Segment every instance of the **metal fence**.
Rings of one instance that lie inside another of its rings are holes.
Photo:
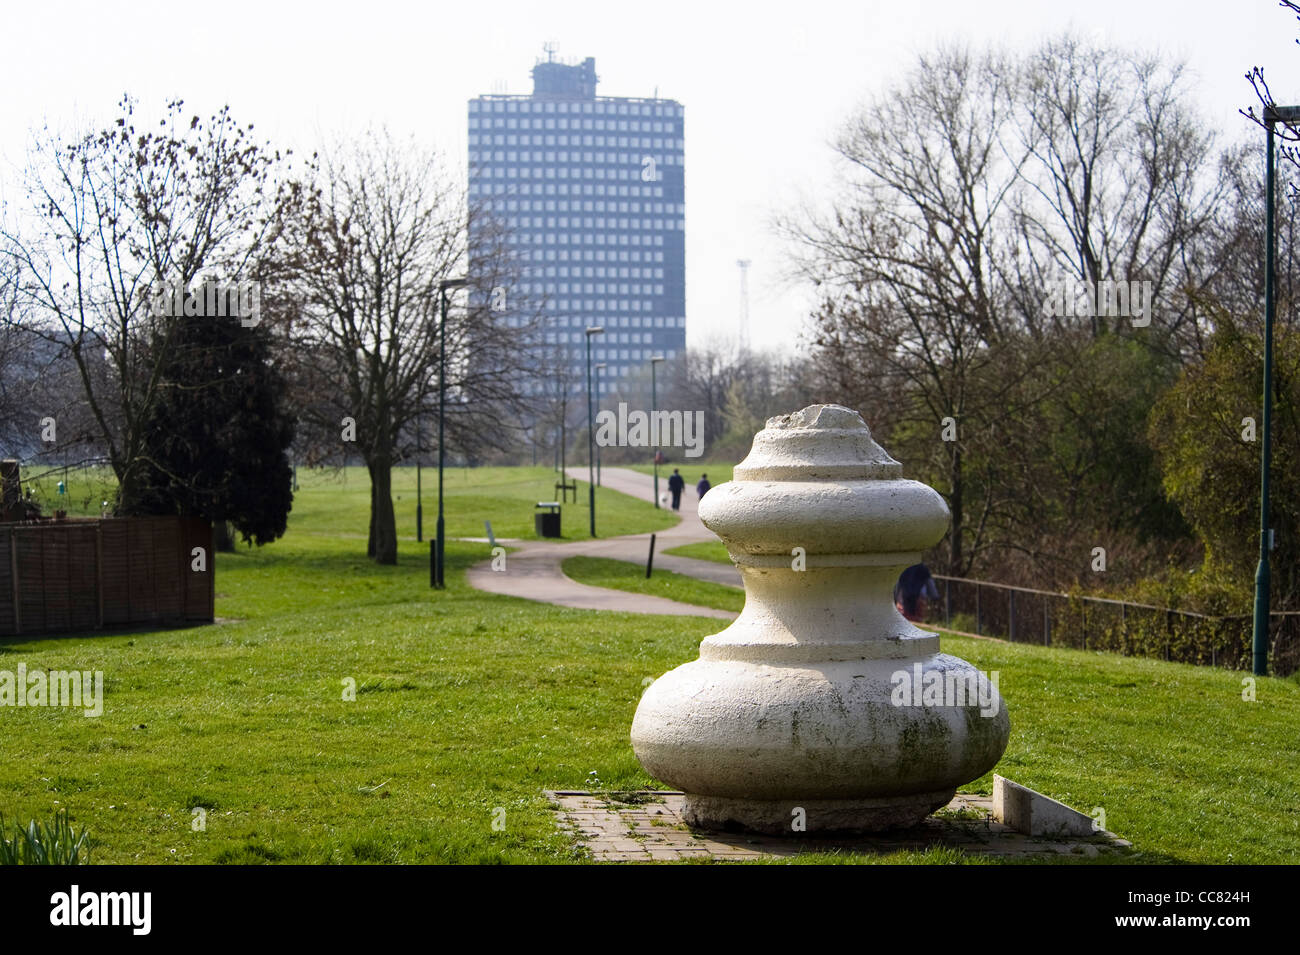
[[[214,579],[211,523],[191,518],[156,517],[48,521],[0,525],[0,635],[74,632],[107,627],[212,622],[214,614]],[[193,549],[203,547],[203,570],[196,570]]]
[[[982,635],[998,636],[1016,642],[1112,651],[1128,655],[1154,657],[1171,661],[1244,670],[1252,668],[1252,619],[1250,614],[1215,616],[1105,598],[1052,592],[935,574],[940,599],[927,606],[927,621]],[[1270,613],[1270,672],[1282,677],[1300,670],[1300,612]]]

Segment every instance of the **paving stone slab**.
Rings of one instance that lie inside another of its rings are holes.
[[[993,797],[959,793],[946,807],[911,829],[836,838],[770,835],[692,830],[682,820],[683,793],[647,790],[627,793],[595,793],[583,791],[546,791],[555,808],[558,827],[574,836],[599,862],[667,862],[706,857],[729,861],[793,856],[807,852],[854,852],[879,854],[944,846],[991,857],[1023,857],[1053,855],[1094,856],[1104,852],[1123,852],[1132,844],[1104,830],[1087,837],[1037,837],[1021,833],[993,819]]]

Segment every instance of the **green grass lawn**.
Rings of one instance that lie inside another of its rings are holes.
[[[445,508],[448,537],[486,537],[485,521],[491,521],[494,536],[536,539],[534,520],[536,502],[555,500],[556,473],[549,467],[484,467],[444,469]],[[295,495],[290,520],[293,533],[328,537],[367,536],[369,523],[369,478],[363,466],[335,469],[298,469],[299,490]],[[23,485],[33,487],[47,514],[59,506],[76,515],[99,515],[101,502],[114,496],[116,483],[110,470],[100,468],[70,471],[67,482],[68,494],[59,498],[56,484],[65,477],[62,471],[45,472],[32,468]],[[675,525],[677,519],[653,505],[599,486],[596,493],[597,529],[601,537],[661,530]],[[399,538],[415,542],[417,534],[417,473],[415,467],[400,467],[392,471],[393,503]],[[562,503],[562,539],[586,538],[589,526],[588,483],[578,481],[577,502]],[[437,514],[437,469],[424,467],[418,481],[422,486],[424,541],[434,536]]]
[[[542,861],[578,857],[556,830],[540,789],[608,784],[626,788],[647,783],[627,746],[627,729],[644,681],[672,665],[709,631],[708,620],[677,620],[669,631],[655,618],[580,612],[480,594],[464,585],[464,567],[489,555],[486,544],[450,542],[448,589],[438,594],[427,587],[427,546],[404,540],[396,567],[378,567],[364,557],[368,486],[354,469],[344,482],[304,471],[285,540],[217,557],[217,625],[182,630],[11,641],[0,644],[0,668],[102,669],[106,682],[104,715],[94,720],[69,709],[4,709],[0,809],[7,820],[41,818],[67,807],[75,824],[91,828],[95,862]],[[532,536],[532,504],[553,480],[548,468],[447,471],[448,536],[482,535],[485,516],[500,536]],[[673,519],[650,505],[601,488],[597,502],[602,534],[632,533],[670,525]],[[586,507],[565,508],[569,531],[586,528]],[[425,532],[431,532],[437,506],[426,482]],[[206,810],[206,832],[191,831],[194,808]],[[414,471],[398,474],[394,489],[414,488]],[[344,680],[355,680],[356,702],[343,701]],[[496,810],[505,809],[505,830],[491,828]],[[402,519],[404,537],[414,535],[414,513]]]
[[[702,475],[707,474],[712,487],[732,480],[734,465],[739,462],[701,461],[687,459],[679,461],[671,461],[658,467],[661,480],[666,480],[675,467],[679,469],[686,483],[686,492],[694,495],[695,487]],[[654,474],[653,464],[620,465],[645,474]]]
[[[51,515],[58,509],[66,510],[70,515],[100,516],[104,500],[112,503],[117,487],[117,481],[111,469],[106,467],[55,469],[45,465],[28,465],[22,467],[20,473],[24,496],[30,490],[32,497],[39,502],[44,514]],[[61,481],[64,485],[64,493],[60,496],[58,486]]]
[[[555,492],[556,474],[550,467],[483,467],[446,469],[443,478],[448,537],[486,537],[484,521],[491,521],[494,536],[536,539],[534,519],[536,502],[558,500]],[[300,492],[295,497],[293,519],[295,532],[300,525],[314,533],[333,537],[338,522],[345,521],[365,535],[368,525],[368,478],[363,468],[348,468],[345,482],[332,471],[299,471]],[[600,486],[596,490],[597,532],[603,537],[662,530],[675,525],[676,519],[647,501],[641,501]],[[393,471],[393,497],[399,536],[413,540],[416,535],[416,469],[405,467]],[[561,502],[562,538],[568,540],[589,537],[589,484],[578,480],[577,501]],[[425,541],[432,537],[437,516],[437,470],[425,468],[422,476]]]
[[[1012,738],[996,772],[1088,813],[1103,809],[1107,828],[1134,842],[1140,853],[1129,861],[1220,863],[1300,863],[1300,801],[1292,769],[1300,755],[1293,728],[1300,719],[1300,678],[1261,678],[1254,703],[1243,700],[1243,673],[1093,652],[1049,648],[943,634],[943,649],[1000,675],[1000,687],[1012,718]],[[655,573],[649,582],[633,564],[581,558],[564,562],[565,573],[587,583],[667,597],[734,611],[744,605],[730,588],[698,581],[684,588],[679,575]],[[960,788],[967,792],[992,793],[991,774]],[[832,861],[832,857],[811,854],[800,861]],[[922,855],[911,861],[944,861]],[[836,861],[863,861],[857,857],[836,857]]]
[[[1107,654],[944,635],[942,648],[1001,675],[1000,690],[1006,700],[1012,724],[1011,742],[996,772],[1086,812],[1103,808],[1106,827],[1162,861],[1205,863],[1300,863],[1300,804],[1295,767],[1300,751],[1295,732],[1300,713],[1300,684],[1288,679],[1260,678],[1255,703],[1242,700],[1244,673]],[[989,778],[965,790],[992,792]]]
[[[719,540],[702,541],[681,545],[668,549],[664,553],[676,556],[707,560],[719,563],[730,564],[732,562],[724,544]]]
[[[633,757],[627,734],[644,681],[696,656],[699,640],[720,628],[717,620],[577,611],[477,593],[464,583],[464,568],[488,555],[486,544],[451,542],[447,590],[433,593],[427,585],[427,547],[413,544],[413,507],[403,489],[401,560],[395,567],[377,567],[364,558],[366,483],[350,472],[347,487],[300,473],[303,485],[284,541],[217,557],[217,612],[223,623],[181,630],[0,642],[0,668],[101,669],[107,681],[103,716],[94,720],[67,708],[0,708],[0,811],[11,824],[68,809],[75,827],[91,829],[95,862],[549,862],[581,859],[568,837],[557,831],[542,789],[632,789],[654,785]],[[1012,721],[1011,741],[998,772],[1086,811],[1104,807],[1107,827],[1136,843],[1139,862],[1300,862],[1300,805],[1294,768],[1299,758],[1300,682],[1264,678],[1252,704],[1241,701],[1243,674],[1099,654],[945,636],[944,648],[999,674]],[[532,527],[527,498],[551,478],[545,468],[447,474],[449,534],[476,537],[486,514],[500,536],[526,536]],[[875,857],[836,856],[835,861],[966,861],[957,851]],[[607,491],[608,521],[626,520],[629,532],[654,526],[631,504],[623,517]],[[206,831],[193,831],[195,808],[206,811]],[[433,499],[426,486],[426,530],[432,526]],[[655,575],[653,586],[677,587],[671,576]],[[355,701],[343,700],[345,681],[355,681]],[[988,792],[988,776],[962,788]]]
[[[574,557],[565,560],[562,565],[563,572],[574,580],[590,585],[664,597],[686,603],[738,612],[744,607],[745,593],[739,589],[653,568],[652,579],[646,579],[643,566],[613,559],[584,557]]]

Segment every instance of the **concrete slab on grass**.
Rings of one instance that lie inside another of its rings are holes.
[[[1096,828],[1093,817],[994,773],[992,805],[993,819],[1019,832],[1032,836],[1090,837]]]
[[[795,833],[785,836],[693,830],[682,821],[683,793],[648,790],[631,792],[547,791],[554,806],[559,827],[572,835],[599,862],[665,862],[704,858],[720,861],[738,861],[790,856],[810,852],[885,853],[945,846],[974,854],[1001,857],[1024,857],[1060,855],[1096,856],[1104,852],[1121,852],[1132,844],[1106,831],[1090,832],[1087,837],[1038,837],[1019,832],[993,819],[992,797],[959,793],[948,806],[909,829],[839,838],[806,837]]]

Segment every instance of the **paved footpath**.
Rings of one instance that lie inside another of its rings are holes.
[[[649,533],[610,538],[583,539],[564,543],[545,541],[518,541],[518,549],[508,555],[505,572],[493,572],[490,559],[474,566],[468,572],[469,583],[477,589],[581,609],[604,610],[670,615],[703,616],[730,620],[737,616],[731,612],[688,604],[668,599],[581,584],[562,574],[561,563],[569,557],[586,556],[622,560],[644,566],[649,546]],[[698,519],[695,489],[688,485],[682,500],[680,523],[657,533],[654,568],[740,588],[740,573],[733,565],[663,554],[664,550],[692,542],[717,540]],[[653,476],[623,468],[602,468],[602,486],[648,501],[653,501]],[[566,471],[570,478],[587,481],[586,468],[571,468]],[[666,479],[672,468],[660,469],[660,491],[666,491]]]

